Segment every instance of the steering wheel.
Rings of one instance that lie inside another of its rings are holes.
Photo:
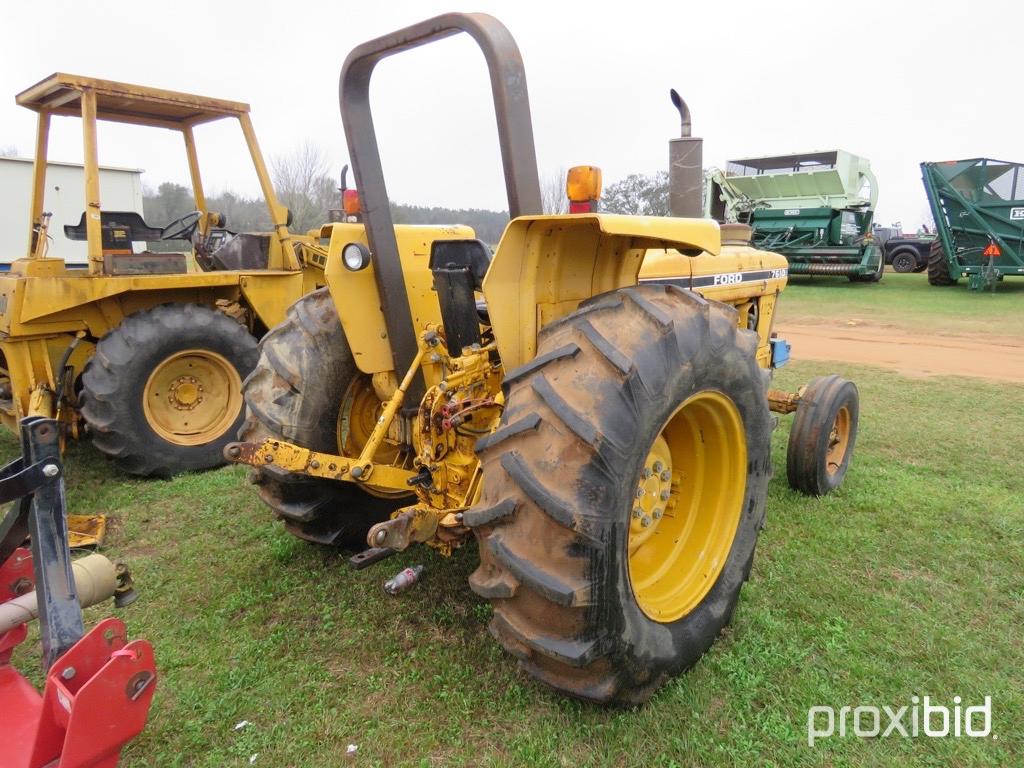
[[[192,236],[198,225],[203,215],[201,211],[193,211],[172,221],[161,230],[161,240],[191,240]]]

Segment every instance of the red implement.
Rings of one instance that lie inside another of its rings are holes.
[[[152,646],[145,640],[127,641],[125,625],[117,619],[109,618],[100,622],[58,659],[48,671],[42,696],[10,663],[11,651],[27,637],[26,625],[20,625],[0,637],[0,768],[112,768],[117,765],[122,748],[143,729],[155,688],[156,676]],[[32,558],[27,549],[18,549],[0,568],[0,604],[32,589]]]

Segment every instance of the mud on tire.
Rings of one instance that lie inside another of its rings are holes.
[[[479,441],[484,480],[482,500],[463,517],[479,539],[480,565],[470,579],[473,590],[493,603],[492,635],[536,678],[566,694],[601,703],[632,704],[644,701],[667,679],[693,665],[711,645],[732,616],[742,586],[751,569],[755,543],[764,518],[767,486],[770,475],[770,422],[763,376],[755,361],[756,335],[738,328],[736,310],[671,286],[652,285],[618,290],[583,302],[577,311],[541,330],[536,358],[505,376],[507,403],[499,430]],[[665,424],[692,395],[708,391],[726,394],[742,418],[739,441],[746,441],[746,461],[738,466],[745,481],[735,531],[715,582],[691,611],[671,622],[653,621],[642,609],[631,585],[627,546],[636,491],[649,450]]]
[[[213,309],[196,304],[166,304],[130,315],[101,339],[82,376],[82,413],[90,429],[94,446],[114,461],[120,469],[134,475],[168,477],[181,472],[202,470],[224,465],[223,446],[232,440],[245,415],[236,389],[237,414],[234,419],[225,421],[223,430],[207,442],[191,445],[175,443],[154,428],[144,405],[147,383],[155,369],[176,354],[191,350],[213,353],[235,369],[238,383],[252,370],[257,358],[257,343],[244,326]]]
[[[288,311],[286,319],[262,338],[257,366],[242,385],[247,417],[237,436],[240,441],[257,441],[270,437],[283,439],[310,449],[332,453],[338,452],[337,419],[345,392],[355,376],[359,375],[328,288],[322,288],[300,299]],[[258,486],[260,499],[284,521],[287,529],[301,538],[322,544],[366,548],[365,534],[372,525],[387,518],[402,503],[371,496],[350,483],[327,481],[264,468],[251,471],[250,480]]]

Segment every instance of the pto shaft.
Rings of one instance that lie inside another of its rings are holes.
[[[104,556],[99,554],[91,554],[72,563],[72,567],[78,600],[83,608],[97,604],[114,596],[117,586],[117,576],[114,564]],[[0,604],[0,635],[38,617],[37,593],[33,591]]]

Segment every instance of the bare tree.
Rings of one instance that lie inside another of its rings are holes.
[[[290,153],[273,157],[271,161],[271,174],[277,196],[292,213],[292,229],[300,233],[317,227],[325,221],[328,208],[337,207],[337,185],[330,173],[330,166],[322,149],[308,140]]]
[[[17,147],[14,145],[5,145],[0,147],[0,157],[18,157],[18,152]]]
[[[567,173],[564,168],[559,168],[556,172],[545,175],[541,180],[541,197],[543,213],[551,215],[568,213],[568,199],[566,193],[566,179]]]

